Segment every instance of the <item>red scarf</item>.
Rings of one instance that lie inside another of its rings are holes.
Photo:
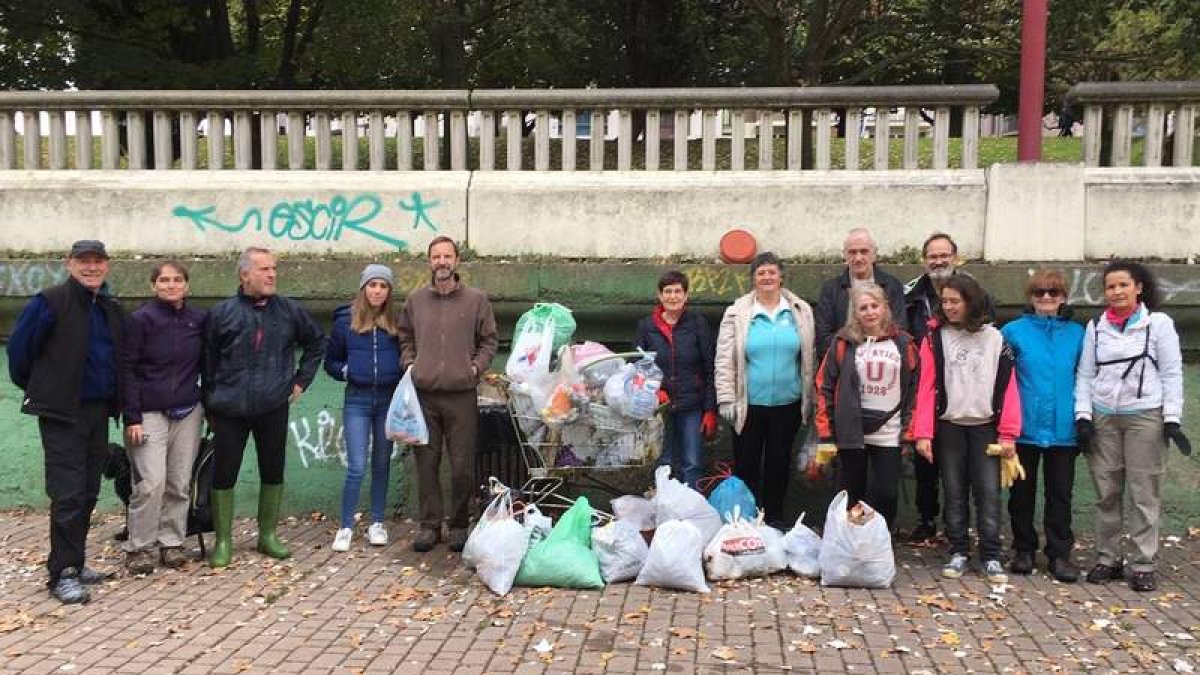
[[[655,325],[666,338],[669,344],[673,345],[673,333],[674,325],[668,323],[665,319],[664,314],[665,308],[660,304],[655,307],[652,313],[652,319]]]
[[[1106,319],[1114,326],[1123,327],[1125,323],[1138,309],[1138,304],[1124,311],[1119,311],[1111,307],[1108,308],[1105,313]]]

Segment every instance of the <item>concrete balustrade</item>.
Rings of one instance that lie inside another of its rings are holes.
[[[749,138],[756,144],[758,171],[801,170],[809,141],[815,169],[831,170],[835,132],[846,128],[842,167],[860,169],[859,137],[868,130],[875,143],[873,169],[888,170],[892,110],[903,116],[903,169],[918,169],[918,147],[925,115],[932,115],[933,168],[944,169],[951,165],[949,138],[952,108],[963,111],[961,169],[978,167],[979,109],[999,97],[993,85],[862,87],[385,91],[101,91],[0,93],[0,169],[93,169],[93,114],[100,120],[101,169],[119,169],[124,154],[126,169],[198,169],[198,138],[207,140],[208,169],[281,169],[277,154],[286,153],[285,169],[332,169],[335,136],[341,136],[341,169],[359,170],[359,129],[364,129],[370,171],[385,170],[388,143],[395,143],[397,170],[414,169],[414,138],[420,138],[424,170],[495,170],[497,133],[503,131],[504,170],[571,171],[577,169],[577,121],[586,120],[588,170],[635,170],[635,147],[642,145],[644,171],[664,170],[659,151],[664,129],[673,136],[671,170],[690,171],[690,139],[700,141],[700,171],[746,170]],[[532,121],[533,166],[523,166],[526,120]],[[778,134],[786,144],[786,159],[777,167],[773,144]],[[48,152],[43,160],[41,119],[49,118]],[[718,162],[718,144],[729,146],[729,159]],[[615,167],[605,155],[613,142],[616,146]],[[69,163],[68,139],[73,136],[76,151]],[[314,157],[306,157],[309,136],[313,137]],[[553,157],[551,139],[559,141],[559,157]],[[448,143],[449,163],[443,166],[442,152]],[[475,138],[476,162],[467,160]],[[232,145],[230,157],[225,153],[227,134]],[[18,126],[24,143],[17,148]]]
[[[1067,102],[1084,108],[1083,162],[1088,166],[1095,167],[1102,165],[1102,148],[1106,134],[1111,134],[1111,157],[1104,165],[1118,167],[1127,167],[1132,165],[1135,124],[1141,121],[1143,143],[1142,164],[1146,167],[1157,167],[1166,164],[1184,167],[1193,165],[1197,112],[1200,108],[1200,81],[1179,81],[1175,82],[1091,82],[1074,85],[1067,93]],[[1173,137],[1169,155],[1164,155],[1164,137],[1169,128]]]

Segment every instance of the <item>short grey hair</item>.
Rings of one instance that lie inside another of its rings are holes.
[[[238,260],[237,269],[239,275],[250,270],[252,257],[255,254],[272,254],[268,248],[251,246],[246,248],[240,255]]]
[[[868,228],[862,227],[855,227],[848,231],[844,240],[843,247],[844,251],[851,239],[858,237],[863,237],[869,242],[873,251],[877,250],[877,244]]]

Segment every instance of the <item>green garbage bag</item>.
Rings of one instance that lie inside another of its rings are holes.
[[[541,326],[548,320],[553,320],[554,333],[552,350],[552,354],[556,354],[561,347],[570,342],[576,327],[576,323],[570,309],[558,303],[536,303],[533,307],[519,317],[514,330],[514,336],[522,335],[528,323],[532,322],[528,329],[539,333]]]
[[[567,588],[594,589],[604,588],[598,559],[591,549],[591,535],[593,510],[586,497],[580,497],[571,508],[566,511],[552,529],[547,538],[531,546],[522,562],[514,583],[521,586],[547,586]]]

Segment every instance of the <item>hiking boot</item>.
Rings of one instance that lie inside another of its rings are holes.
[[[1123,566],[1119,563],[1115,565],[1107,565],[1098,563],[1086,574],[1086,582],[1096,584],[1103,584],[1113,580],[1119,580],[1123,578]]]
[[[80,604],[87,603],[90,599],[90,594],[80,581],[78,570],[72,566],[61,571],[58,578],[50,587],[50,592],[53,597],[64,604]]]
[[[334,541],[331,546],[331,550],[337,552],[345,552],[349,550],[351,544],[353,532],[352,528],[341,528],[336,532]]]
[[[277,535],[277,524],[282,498],[283,484],[261,484],[258,508],[258,525],[259,531],[257,549],[260,553],[276,559],[285,559],[291,556],[290,550],[280,541]]]
[[[449,531],[447,540],[449,549],[453,552],[461,552],[465,547],[468,536],[468,530],[464,528],[454,528]]]
[[[387,530],[382,522],[374,522],[369,527],[367,533],[368,543],[373,546],[383,546],[387,545],[389,539]]]
[[[983,566],[983,573],[988,582],[994,584],[1003,584],[1008,582],[1009,578],[1005,573],[1002,563],[998,560],[987,560]]]
[[[1129,587],[1136,592],[1150,592],[1157,590],[1157,583],[1155,573],[1151,571],[1136,571],[1131,574],[1129,581]]]
[[[1078,567],[1066,556],[1059,558],[1051,558],[1048,563],[1047,570],[1057,581],[1064,583],[1074,583],[1078,581],[1080,574]]]
[[[1035,567],[1035,553],[1030,551],[1015,551],[1012,561],[1010,563],[1010,570],[1013,574],[1022,575],[1027,575],[1032,573]]]
[[[439,532],[435,529],[422,527],[414,537],[412,547],[415,552],[428,552],[432,550],[439,541]]]
[[[175,569],[182,567],[188,562],[189,557],[182,547],[162,547],[160,550],[160,560],[164,567]]]
[[[78,577],[81,584],[88,585],[97,585],[113,577],[112,572],[95,570],[89,567],[85,564],[79,572]]]
[[[924,542],[937,536],[937,529],[936,524],[932,521],[922,521],[909,533],[908,540],[911,542]]]
[[[128,572],[135,575],[145,575],[153,573],[155,569],[155,563],[154,558],[149,550],[140,550],[127,553],[125,565]]]
[[[942,577],[952,579],[957,579],[962,577],[968,566],[968,559],[966,555],[957,553],[952,555],[948,562],[943,567],[941,573]]]

